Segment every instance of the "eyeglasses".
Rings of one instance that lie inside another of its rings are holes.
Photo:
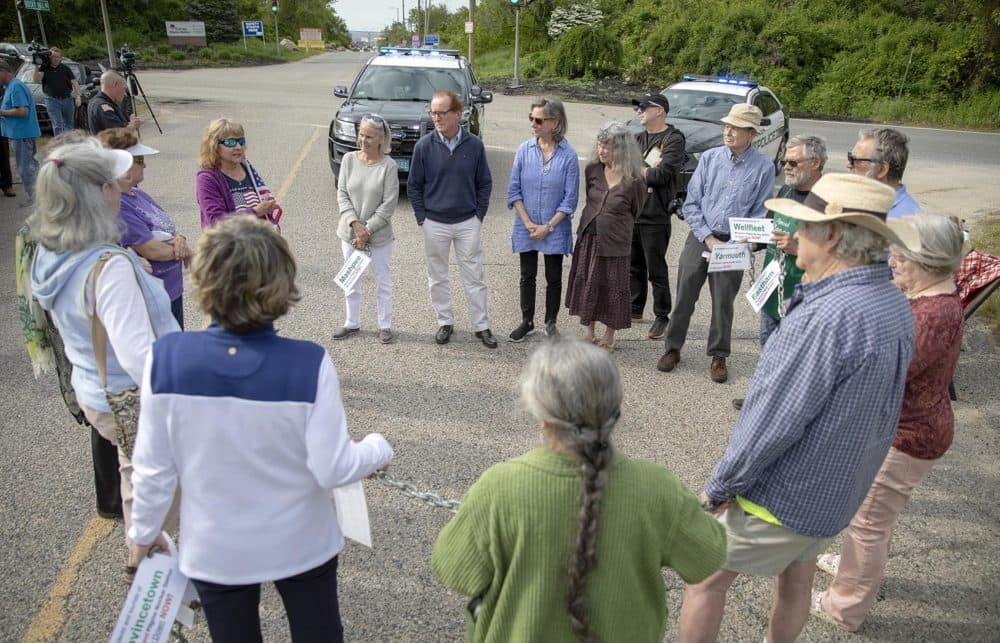
[[[874,163],[876,160],[869,158],[861,158],[855,157],[851,152],[847,152],[847,160],[849,165],[854,165],[859,162],[865,162]]]
[[[537,125],[542,125],[545,121],[550,120],[555,120],[555,119],[544,117],[546,118],[539,118],[533,117],[529,115],[528,118],[530,123]]]
[[[789,167],[793,169],[797,167],[802,161],[798,161],[789,159],[782,159],[781,164]]]
[[[223,145],[225,147],[229,148],[233,148],[237,146],[246,146],[246,141],[245,137],[229,137],[224,139],[219,140],[219,144]]]
[[[433,118],[442,118],[454,110],[448,110],[446,111],[431,111],[430,114]]]
[[[385,122],[381,116],[377,114],[369,114],[364,115],[362,119],[364,121],[369,121],[379,126],[383,125]]]
[[[653,103],[648,103],[644,104],[641,104],[633,108],[635,112],[641,113],[652,107],[653,108],[662,108],[662,107]]]
[[[136,156],[132,158],[135,165],[145,166],[145,160],[143,156]]]

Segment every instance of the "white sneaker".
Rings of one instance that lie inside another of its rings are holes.
[[[837,576],[840,559],[840,554],[834,554],[828,553],[822,555],[817,558],[816,565],[818,569],[832,576]]]

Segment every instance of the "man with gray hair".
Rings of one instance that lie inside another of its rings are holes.
[[[103,73],[100,80],[101,92],[88,102],[88,129],[94,135],[106,129],[122,127],[134,132],[141,124],[141,120],[133,113],[126,119],[122,106],[126,93],[126,81],[117,71],[109,70]]]
[[[908,193],[901,181],[908,161],[908,138],[900,131],[890,128],[871,128],[861,130],[857,142],[847,156],[847,169],[854,174],[878,180],[893,189],[896,195],[893,205],[888,214],[889,219],[921,212],[920,206]]]
[[[784,315],[785,308],[795,289],[801,280],[803,271],[795,265],[799,245],[794,238],[797,221],[778,212],[769,211],[767,217],[773,219],[774,226],[771,243],[767,244],[763,269],[767,270],[769,264],[777,262],[779,271],[777,283],[760,312],[760,328],[759,341],[762,348],[777,328]],[[826,143],[821,137],[802,135],[791,138],[788,142],[785,155],[782,161],[785,182],[776,197],[792,199],[800,203],[804,202],[809,192],[822,175],[827,157]],[[733,399],[733,405],[737,410],[741,409],[744,399]]]
[[[795,641],[808,618],[816,559],[857,512],[895,437],[908,368],[914,351],[914,322],[908,299],[892,282],[884,257],[889,243],[919,248],[918,236],[905,220],[886,220],[895,192],[874,180],[836,172],[820,178],[802,204],[793,199],[769,199],[765,206],[798,221],[795,237],[800,249],[796,261],[806,276],[793,294],[780,329],[764,347],[730,442],[702,492],[703,508],[716,514],[727,530],[727,556],[722,568],[702,583],[687,586],[680,617],[680,641],[716,641],[729,588],[740,574],[773,577],[775,586],[766,641]]]

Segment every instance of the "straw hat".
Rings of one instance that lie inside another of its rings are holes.
[[[761,110],[756,106],[743,103],[739,103],[732,106],[728,115],[720,120],[736,128],[753,128],[757,133],[761,132],[760,124],[763,117]]]
[[[140,142],[135,145],[125,148],[125,151],[129,153],[133,156],[149,156],[158,154],[159,150],[145,145]]]
[[[882,183],[869,178],[843,173],[830,173],[822,176],[815,184],[803,203],[787,198],[765,200],[765,207],[801,221],[820,223],[826,223],[838,220],[849,222],[875,232],[894,244],[901,245],[914,252],[921,250],[918,234],[908,222],[897,219],[887,220],[887,214],[895,201],[895,191]]]

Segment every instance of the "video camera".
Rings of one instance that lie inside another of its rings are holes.
[[[136,60],[136,55],[134,51],[130,49],[129,45],[126,43],[115,52],[121,65],[127,73],[133,70]]]
[[[51,57],[51,50],[43,47],[36,42],[32,41],[28,46],[28,50],[31,54],[31,63],[40,67],[46,67],[50,65]]]

